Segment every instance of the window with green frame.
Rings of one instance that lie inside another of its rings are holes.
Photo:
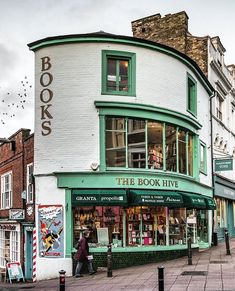
[[[105,121],[105,145],[106,167],[109,168],[138,168],[152,170],[164,170],[178,173],[193,176],[193,156],[194,148],[193,136],[190,131],[171,124],[163,122],[156,121],[137,118],[109,116],[106,116]]]
[[[200,172],[204,173],[205,175],[207,172],[207,159],[206,144],[204,144],[201,140],[200,143]]]
[[[135,96],[136,92],[136,57],[135,53],[125,52],[121,51],[103,50],[102,53],[102,94],[126,95],[131,96]]]
[[[196,116],[197,114],[197,86],[196,82],[192,76],[188,74],[187,75],[187,110],[191,113]]]

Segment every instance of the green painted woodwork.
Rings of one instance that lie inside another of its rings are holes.
[[[197,116],[197,83],[195,79],[188,73],[187,74],[187,96],[187,109],[192,115]]]
[[[139,104],[134,104],[119,102],[106,102],[96,101],[95,104],[99,109],[100,120],[100,132],[102,132],[101,140],[100,145],[100,153],[105,154],[105,142],[101,142],[105,140],[104,134],[105,130],[104,124],[105,126],[104,116],[125,116],[126,120],[125,119],[126,125],[125,127],[127,132],[127,117],[136,118],[140,118],[146,120],[146,119],[158,121],[162,121],[165,130],[165,120],[168,124],[170,123],[180,125],[184,128],[188,129],[196,134],[197,134],[197,129],[199,129],[199,124],[194,120],[185,115],[180,114],[174,111],[156,107]],[[198,136],[193,136],[193,176],[199,180],[199,171],[198,160],[199,156],[198,151],[199,151],[198,140]],[[166,164],[165,159],[166,155],[165,150],[165,132],[163,130],[163,162],[164,162],[162,170],[166,171]],[[128,151],[127,142],[128,134],[126,131],[126,163],[125,168],[131,171],[136,170],[128,167]],[[179,150],[178,145],[178,134],[176,135],[176,148],[177,164],[176,172],[179,172],[179,163],[178,154]],[[102,170],[105,170],[105,165],[102,164],[105,163],[105,157],[101,157]],[[106,170],[120,170],[120,167],[107,167]],[[187,131],[186,144],[186,154],[188,154],[188,133]],[[146,165],[145,170],[149,171],[147,161],[148,156],[146,155]],[[188,167],[188,156],[187,159],[187,174],[189,174]],[[176,126],[177,133],[179,130],[179,126]],[[146,137],[146,142],[147,140],[147,131],[145,131]],[[146,143],[146,153],[148,152],[147,149],[147,141]],[[147,123],[146,126],[147,129]]]
[[[186,134],[186,146],[187,144],[186,149],[186,174],[189,175],[189,164],[188,166],[189,158],[188,159],[189,152],[188,146],[189,140],[189,135],[187,131]]]
[[[181,195],[176,192],[172,191],[149,190],[148,190],[130,190],[129,193],[130,205],[141,206],[155,206],[176,207],[184,207],[183,204],[183,200]]]
[[[74,230],[73,232],[73,228],[72,209],[72,205],[71,194],[71,190],[67,189],[65,191],[65,201],[66,205],[65,210],[65,217],[66,221],[65,222],[66,228],[65,239],[66,237],[65,248],[65,256],[66,258],[70,258],[71,256],[71,251],[73,247],[73,240],[74,240],[73,236]]]
[[[199,149],[199,136],[195,135],[193,138],[193,175],[199,182],[199,156],[200,158]]]
[[[97,172],[72,172],[74,173],[66,172],[68,173],[56,172],[55,174],[57,177],[57,184],[58,188],[67,188],[74,189],[79,188],[83,189],[85,188],[90,189],[92,184],[93,189],[100,189],[102,185],[102,189],[143,189],[179,191],[182,191],[199,194],[203,193],[205,196],[212,197],[212,188],[200,183],[191,177],[174,173],[156,172],[158,173],[147,172],[144,170],[140,171],[127,172],[123,171]]]
[[[130,37],[120,36],[110,36],[112,35],[103,36],[95,34],[91,35],[87,34],[88,35],[71,35],[55,37],[47,38],[34,42],[28,45],[31,50],[36,51],[44,47],[59,45],[70,43],[91,43],[89,42],[96,43],[114,43],[130,45],[146,48],[166,54],[178,60],[188,67],[195,75],[210,95],[215,91],[212,86],[204,75],[199,68],[191,59],[184,55],[169,47],[163,46],[159,44],[149,41],[134,38]]]
[[[180,192],[181,196],[182,194],[184,205],[185,205],[187,209],[206,209],[206,202],[204,198],[200,195],[198,195],[190,193],[182,193]]]
[[[174,124],[181,127],[189,130],[194,133],[196,133],[198,129],[201,129],[202,125],[195,119],[189,116],[183,114],[179,112],[159,107],[142,104],[135,103],[119,102],[99,101],[95,101],[95,105],[99,110],[99,115],[110,116],[121,116],[148,119]]]
[[[206,202],[206,209],[211,210],[215,210],[216,208],[216,204],[213,198],[205,197],[207,198],[204,198]]]
[[[134,53],[123,51],[103,50],[102,53],[102,94],[113,95],[121,95],[132,96],[136,96],[136,54]],[[119,66],[116,67],[116,78],[117,86],[116,90],[111,91],[107,89],[107,76],[108,78],[107,69],[107,62],[108,58],[113,58],[117,61],[126,60],[129,62],[128,69],[128,91],[120,91],[119,88]]]
[[[207,175],[207,147],[205,143],[200,140],[200,173],[201,172],[206,175]],[[204,150],[201,151],[201,149],[202,149]],[[202,162],[203,160],[203,164]],[[201,156],[202,155],[204,156]]]
[[[121,189],[74,189],[76,190],[72,190],[72,204],[75,205],[88,206],[93,205],[93,206],[97,205],[102,206],[108,205],[109,206],[126,206],[127,204],[127,194],[125,190]]]
[[[105,151],[105,147],[103,145],[105,138],[105,131],[103,130],[105,127],[105,116],[100,116],[99,121],[100,119],[100,130],[99,132],[100,136],[99,134],[100,141],[99,139],[100,145],[100,163],[99,168],[101,171],[105,170],[106,165],[105,162],[105,155],[106,157]]]

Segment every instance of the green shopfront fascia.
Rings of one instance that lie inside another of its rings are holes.
[[[188,193],[175,191],[130,189],[71,189],[71,196],[73,235],[73,241],[78,240],[81,236],[83,231],[87,229],[91,230],[91,239],[90,243],[93,248],[101,248],[106,246],[110,243],[116,248],[126,248],[136,246],[146,247],[169,246],[186,246],[188,234],[192,235],[193,243],[196,244],[202,241],[208,243],[207,214],[207,210],[211,210],[215,209],[215,204],[213,199],[208,197],[192,193]],[[204,228],[202,233],[202,224]],[[201,221],[197,218],[200,217]]]

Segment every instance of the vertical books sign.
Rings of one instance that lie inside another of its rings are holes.
[[[40,205],[38,208],[38,224],[39,222],[38,228],[39,234],[38,232],[39,242],[39,253],[40,257],[49,257],[47,258],[54,257],[52,258],[59,257],[64,257],[64,237],[63,214],[63,205]]]

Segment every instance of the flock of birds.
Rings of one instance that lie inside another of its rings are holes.
[[[11,92],[7,91],[3,92],[2,88],[0,86],[0,125],[6,125],[9,118],[15,118],[20,111],[25,109],[25,107],[28,101],[29,94],[32,89],[32,86],[29,81],[26,75],[23,80],[20,83],[19,90],[15,89],[15,92]]]

